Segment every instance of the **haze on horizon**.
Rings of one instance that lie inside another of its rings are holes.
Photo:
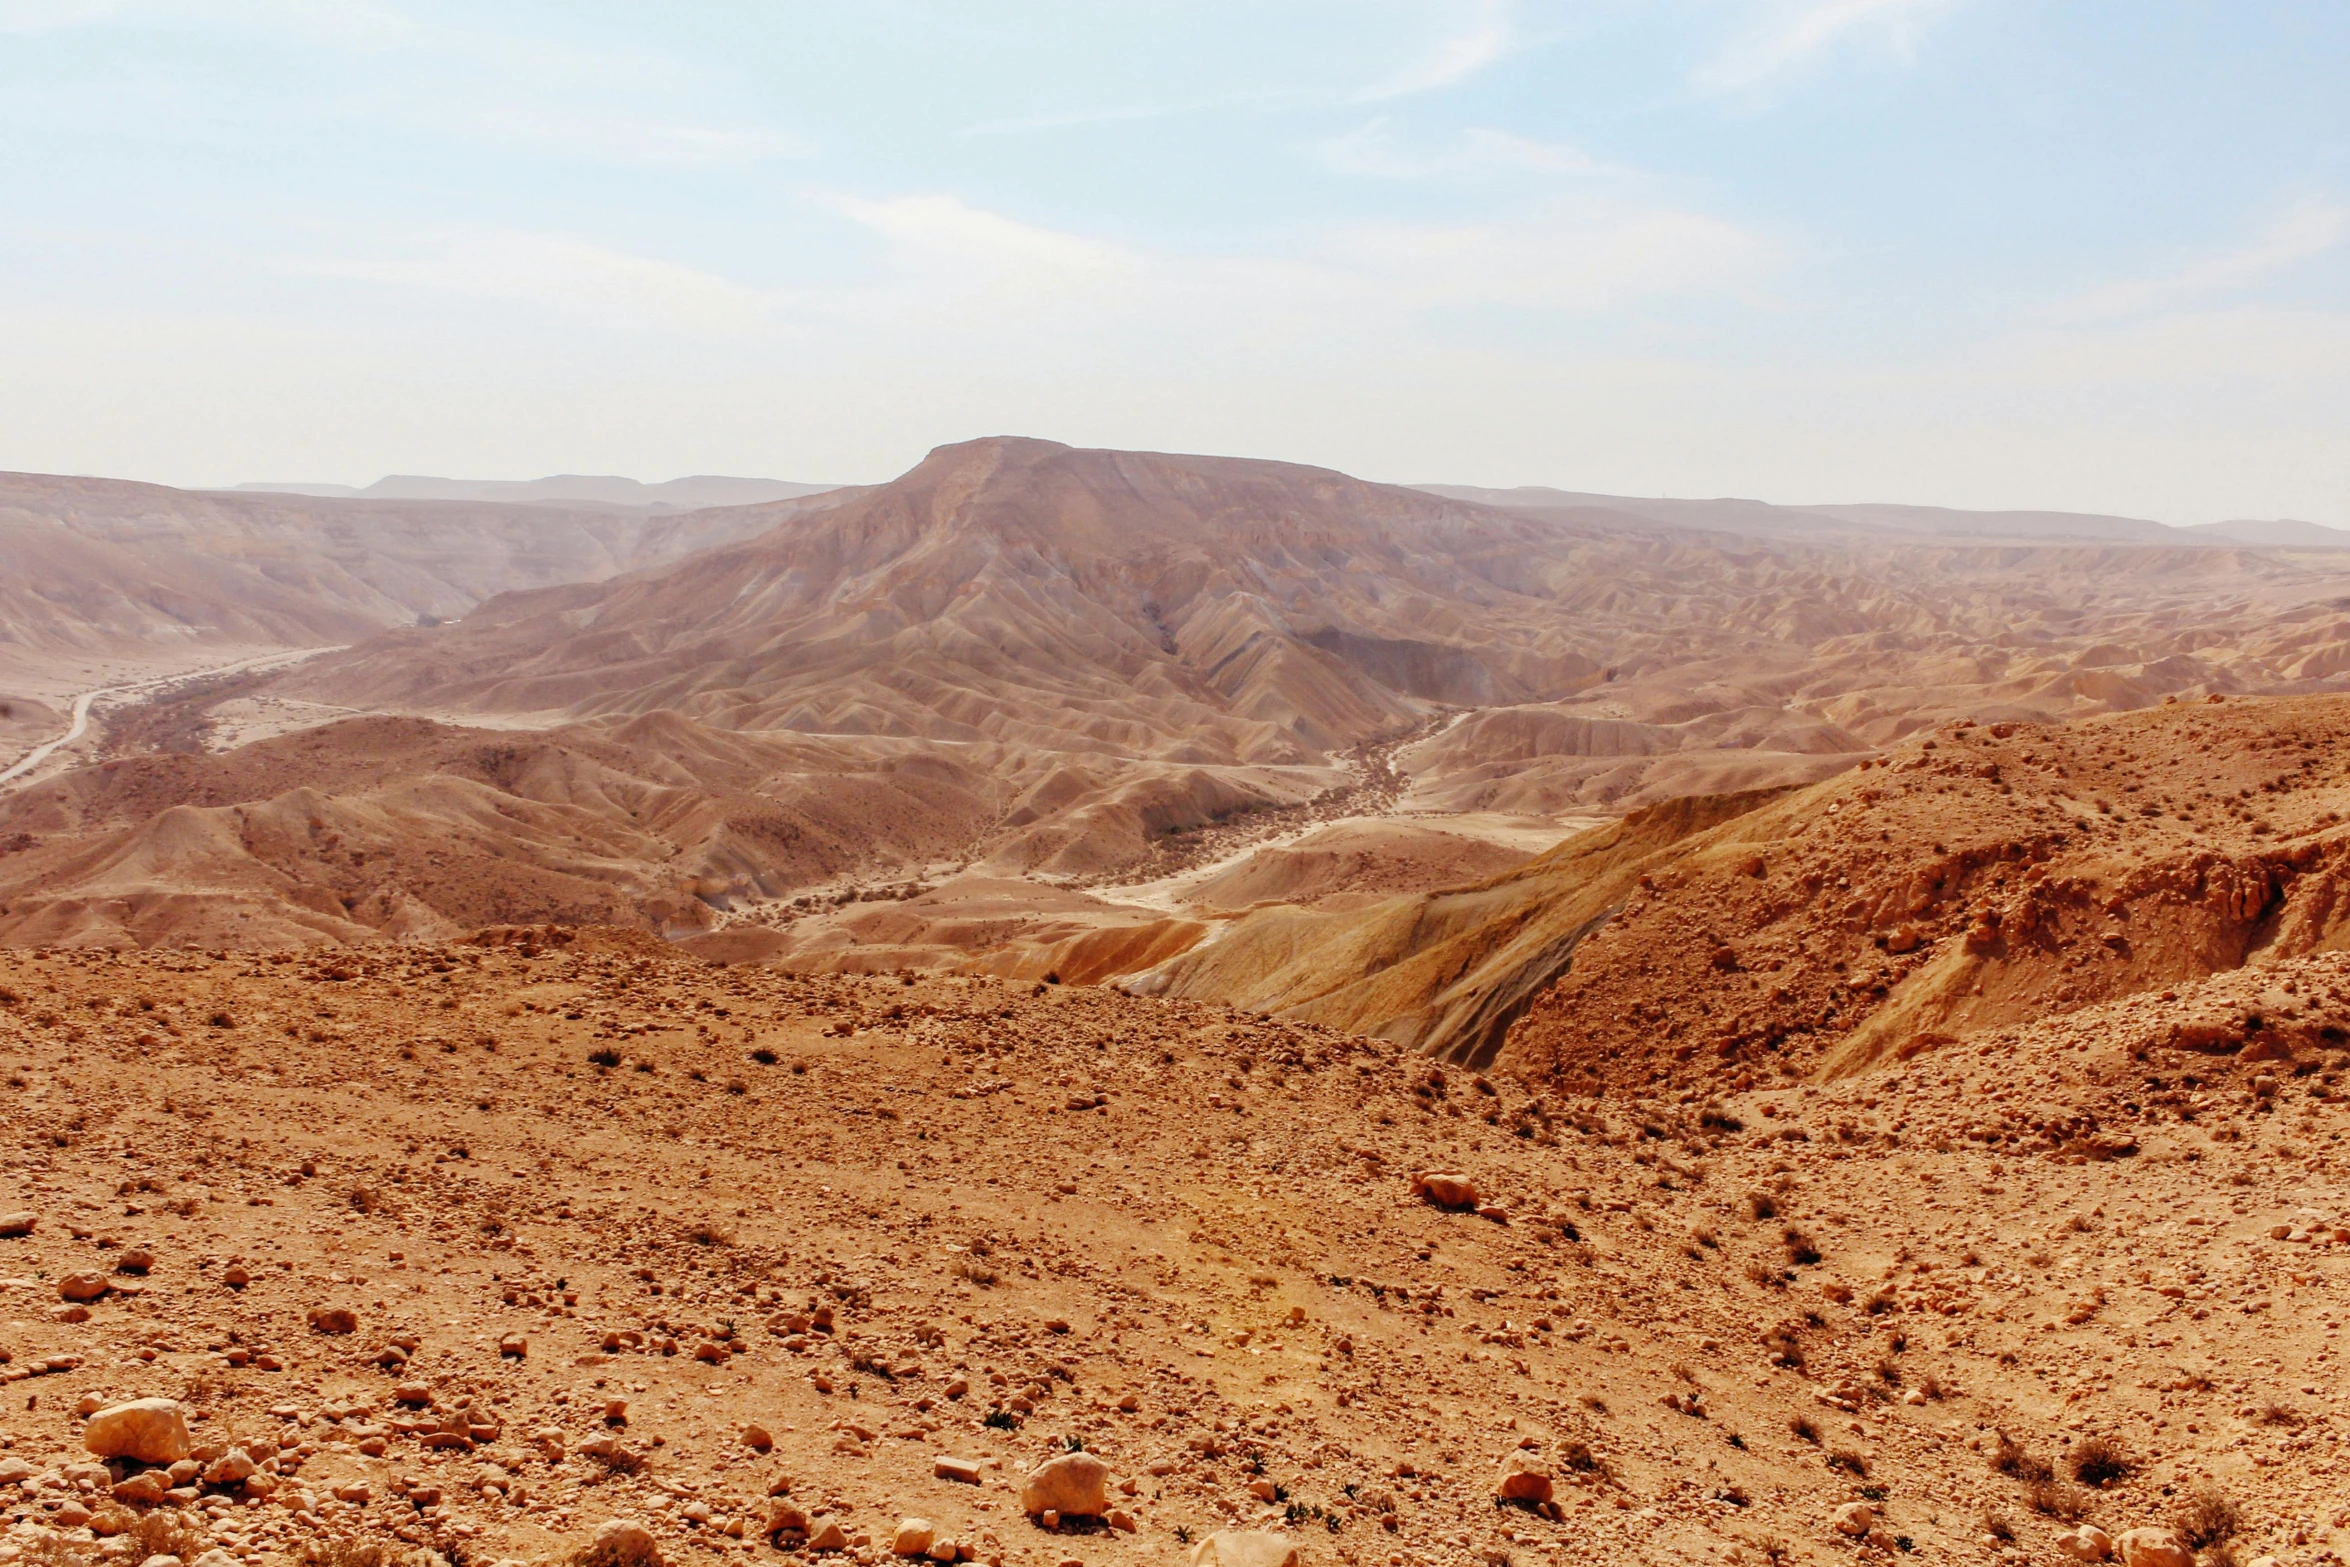
[[[382,475],[740,474],[850,482],[888,479],[940,443],[1005,431],[1088,445],[1274,456],[1392,481],[2096,511],[2187,523],[2245,515],[2350,525],[2350,115],[2339,91],[2350,13],[2331,3],[2142,8],[2129,19],[1994,0],[1687,0],[1647,6],[1459,0],[1335,5],[800,5],[765,13],[379,1],[287,7],[229,0],[0,0],[0,330],[0,467],[208,485],[260,480],[367,483]]]

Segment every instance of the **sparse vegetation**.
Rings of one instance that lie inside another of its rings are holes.
[[[2180,1504],[2172,1519],[2172,1525],[2182,1540],[2195,1550],[2206,1550],[2223,1546],[2241,1532],[2244,1522],[2242,1513],[2236,1503],[2215,1488],[2205,1487],[2192,1491]]]
[[[2135,1467],[2134,1461],[2118,1443],[2101,1435],[2091,1435],[2075,1446],[2069,1456],[2069,1466],[2075,1479],[2083,1485],[2093,1488],[2103,1488],[2128,1475]]]

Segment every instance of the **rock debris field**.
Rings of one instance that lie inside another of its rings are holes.
[[[2350,1225],[2341,1167],[2350,956],[2326,951],[1991,1033],[1833,1085],[1590,1099],[1439,1066],[1383,1043],[1197,1004],[972,977],[807,976],[703,963],[634,933],[517,928],[396,952],[0,954],[0,1504],[0,1561],[447,1563],[959,1559],[1033,1567],[1196,1560],[1236,1567],[1536,1567],[1585,1561],[2332,1561],[2350,1518],[2336,1355]]]

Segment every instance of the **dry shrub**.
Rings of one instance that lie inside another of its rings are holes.
[[[616,1443],[610,1449],[598,1451],[588,1455],[609,1473],[624,1475],[635,1475],[645,1467],[646,1460],[642,1454]]]
[[[2215,1489],[2205,1487],[2192,1492],[2181,1504],[2173,1520],[2173,1528],[2191,1548],[2201,1550],[2221,1546],[2240,1532],[2244,1521],[2241,1511],[2234,1502]]]
[[[1817,1446],[1821,1440],[1821,1435],[1816,1423],[1806,1416],[1799,1414],[1790,1419],[1789,1428],[1792,1433],[1801,1440]]]
[[[444,1559],[429,1550],[401,1548],[344,1537],[305,1542],[298,1559],[305,1567],[445,1567]]]
[[[1778,1210],[1775,1199],[1769,1193],[1758,1191],[1749,1194],[1747,1201],[1751,1213],[1756,1220],[1766,1220],[1776,1216]]]
[[[1997,1472],[2030,1485],[2053,1480],[2053,1469],[2046,1462],[2027,1452],[2001,1431],[1990,1466]]]
[[[1987,1509],[1982,1515],[1980,1521],[1981,1531],[1991,1538],[2003,1543],[2012,1543],[2015,1538],[2014,1528],[2006,1516],[1995,1509]]]
[[[2087,1492],[2051,1477],[2032,1481],[2026,1485],[2024,1501],[2035,1513],[2067,1523],[2079,1523],[2090,1511],[2090,1499]]]
[[[733,1246],[737,1235],[730,1229],[722,1228],[709,1220],[695,1222],[687,1231],[687,1238],[696,1244],[706,1246]]]
[[[2076,1481],[2093,1488],[2102,1488],[2128,1475],[2136,1466],[2134,1461],[2119,1444],[2105,1437],[2093,1435],[2085,1439],[2074,1448],[2069,1458],[2069,1465]]]
[[[1862,1453],[1848,1449],[1837,1449],[1828,1455],[1826,1462],[1829,1470],[1840,1470],[1864,1480],[1869,1472],[1867,1459]]]
[[[1592,1452],[1588,1445],[1578,1440],[1569,1440],[1561,1446],[1560,1461],[1567,1469],[1580,1473],[1609,1477],[1613,1474],[1612,1466]]]
[[[1799,1266],[1808,1266],[1820,1262],[1822,1255],[1808,1234],[1797,1227],[1789,1226],[1782,1232],[1785,1251],[1790,1263]]]

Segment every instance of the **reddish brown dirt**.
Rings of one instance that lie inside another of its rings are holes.
[[[1709,834],[1655,872],[1512,1032],[1500,1058],[1510,1070],[1549,1080],[1617,1089],[1748,1087],[1937,1048],[1941,1040],[2340,944],[2345,854],[2350,852],[2350,705],[2331,699],[2182,704],[2068,726],[1946,726],[1830,783],[1784,797]]]
[[[1829,1087],[1594,1103],[1429,1066],[1369,1042],[1187,1004],[976,979],[797,976],[700,964],[640,936],[525,930],[393,955],[0,955],[6,1118],[0,1210],[32,1213],[33,1232],[0,1241],[9,1300],[0,1460],[24,1463],[8,1548],[66,1562],[100,1554],[69,1505],[251,1560],[415,1542],[456,1561],[556,1560],[613,1515],[646,1519],[670,1559],[773,1558],[770,1491],[841,1520],[857,1561],[878,1560],[900,1516],[923,1515],[988,1561],[1139,1565],[1235,1520],[1289,1533],[1309,1564],[1910,1559],[2052,1558],[2062,1520],[2082,1514],[2113,1531],[2178,1518],[2206,1491],[2236,1510],[2235,1550],[2308,1559],[2343,1542],[2334,1305],[2350,1232],[2340,1141],[2350,960],[2328,952],[2022,1027]],[[237,1445],[270,1459],[275,1486],[217,1485],[184,1506],[118,1510],[84,1484],[76,1404],[142,1394],[181,1400],[206,1451]],[[1073,1437],[1111,1465],[1136,1532],[1047,1532],[1017,1513],[1017,1477]],[[2248,1063],[2170,1025],[2251,1009],[2281,1046]],[[1562,1519],[1494,1505],[1495,1475],[1514,1452],[1553,1474]],[[1414,1172],[1466,1174],[1496,1215],[1442,1211],[1411,1195]],[[2124,1472],[2094,1491],[2070,1479],[2093,1437],[2119,1450]],[[59,1281],[85,1272],[114,1286],[77,1320]],[[1869,1498],[1874,1545],[1835,1533],[1836,1508]],[[976,1488],[933,1478],[939,1454],[980,1459]],[[313,1331],[321,1307],[352,1312],[350,1334]],[[463,1410],[466,1444],[421,1442]]]

